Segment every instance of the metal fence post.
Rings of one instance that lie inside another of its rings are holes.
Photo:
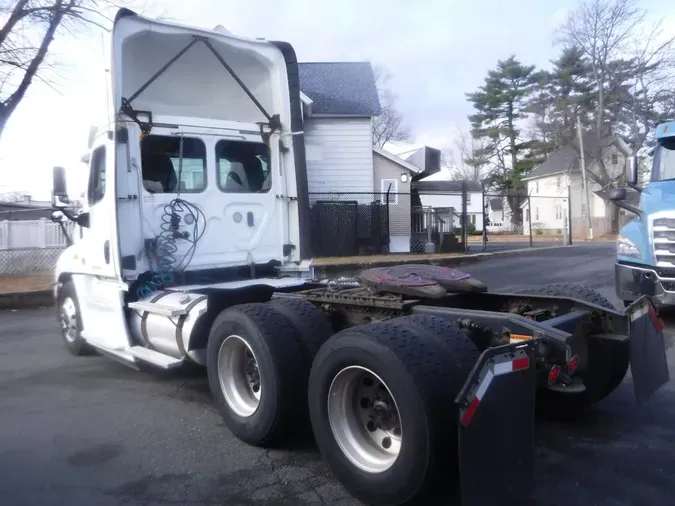
[[[487,252],[487,220],[488,222],[487,213],[487,209],[485,197],[485,186],[483,181],[481,181],[482,208],[482,240],[483,252]]]
[[[531,198],[529,194],[528,193],[527,199],[528,197],[528,211],[529,217],[528,215],[529,237],[529,243],[530,247],[533,247],[532,225],[533,211],[532,213]]]
[[[391,185],[389,185],[386,195],[386,206],[385,217],[387,236],[387,254],[391,253],[391,241],[390,218],[390,214],[389,210],[390,198]]]
[[[435,245],[432,240],[432,230],[431,226],[432,218],[432,208],[428,206],[427,211],[427,242],[424,246],[424,253],[435,253],[436,249]]]
[[[573,240],[572,217],[572,196],[571,185],[568,185],[568,204],[567,208],[568,228],[568,235],[569,245],[573,245]]]
[[[468,243],[468,226],[467,189],[467,181],[463,179],[461,189],[462,187],[462,237],[464,244],[464,250],[466,254],[469,250]]]

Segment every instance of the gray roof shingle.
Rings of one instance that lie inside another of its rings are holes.
[[[580,160],[578,143],[575,139],[573,143],[559,148],[555,151],[545,160],[526,175],[525,180],[537,178],[568,171],[580,171]],[[585,132],[583,136],[584,148],[587,160],[591,158],[594,151],[598,146],[598,140],[596,135],[592,132]],[[604,147],[611,145],[619,141],[617,137],[608,137],[600,140],[600,145]]]
[[[313,101],[313,114],[370,116],[377,116],[381,114],[381,108],[372,68],[370,62],[318,62],[316,63],[299,63],[300,85],[301,91]]]

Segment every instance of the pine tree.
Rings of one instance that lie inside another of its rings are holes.
[[[524,66],[514,55],[505,60],[498,61],[496,69],[489,71],[483,85],[475,92],[466,95],[477,112],[469,117],[472,125],[472,136],[485,142],[485,147],[474,155],[480,158],[490,159],[494,167],[490,183],[493,188],[507,192],[514,223],[518,225],[522,223],[522,213],[520,207],[524,197],[523,189],[525,185],[522,180],[528,170],[533,166],[533,162],[526,157],[531,146],[522,139],[518,124],[526,116],[528,101],[535,86],[534,66]]]

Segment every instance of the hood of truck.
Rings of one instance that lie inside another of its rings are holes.
[[[640,208],[644,211],[647,216],[658,212],[671,210],[675,212],[675,181],[662,181],[660,182],[652,182],[645,186],[640,195]]]
[[[236,121],[250,124],[269,121],[262,109],[270,116],[278,115],[282,125],[290,125],[290,105],[287,69],[284,57],[279,48],[269,42],[238,37],[221,29],[207,30],[145,18],[123,8],[116,17],[112,34],[112,92],[115,109],[119,113],[127,100],[135,111],[148,111],[154,116],[205,118],[212,120]],[[244,84],[259,105],[249,96],[240,83]]]

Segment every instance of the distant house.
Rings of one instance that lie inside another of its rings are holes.
[[[462,185],[466,183],[467,201],[467,209],[468,223],[478,231],[483,230],[483,209],[482,186],[480,182],[474,181],[466,181],[444,180],[440,179],[441,173],[429,178],[425,178],[413,184],[413,189],[418,193],[422,206],[438,209],[453,208],[456,218],[454,227],[460,227],[462,222],[458,219],[462,216],[463,209],[462,204]]]
[[[569,213],[571,215],[573,236],[585,237],[587,233],[588,213],[582,182],[579,143],[573,142],[556,150],[542,163],[533,169],[524,180],[527,185],[528,198],[524,199],[522,204],[524,229],[527,234],[530,224],[534,233],[562,233]],[[632,153],[627,144],[617,135],[600,140],[600,146],[605,167],[611,179],[618,180],[624,172],[626,160]],[[609,207],[613,205],[593,193],[603,188],[587,176],[590,192],[590,215],[593,222],[594,234],[599,235],[609,232],[611,211]],[[592,155],[598,147],[597,135],[587,132],[583,138],[587,173],[599,174],[599,167]],[[571,194],[571,202],[568,201]]]
[[[32,199],[29,195],[22,195],[18,197],[12,194],[11,198],[4,198],[0,194],[0,221],[10,220],[11,221],[26,221],[37,220],[43,218],[50,218],[53,211],[50,202],[36,201]]]

